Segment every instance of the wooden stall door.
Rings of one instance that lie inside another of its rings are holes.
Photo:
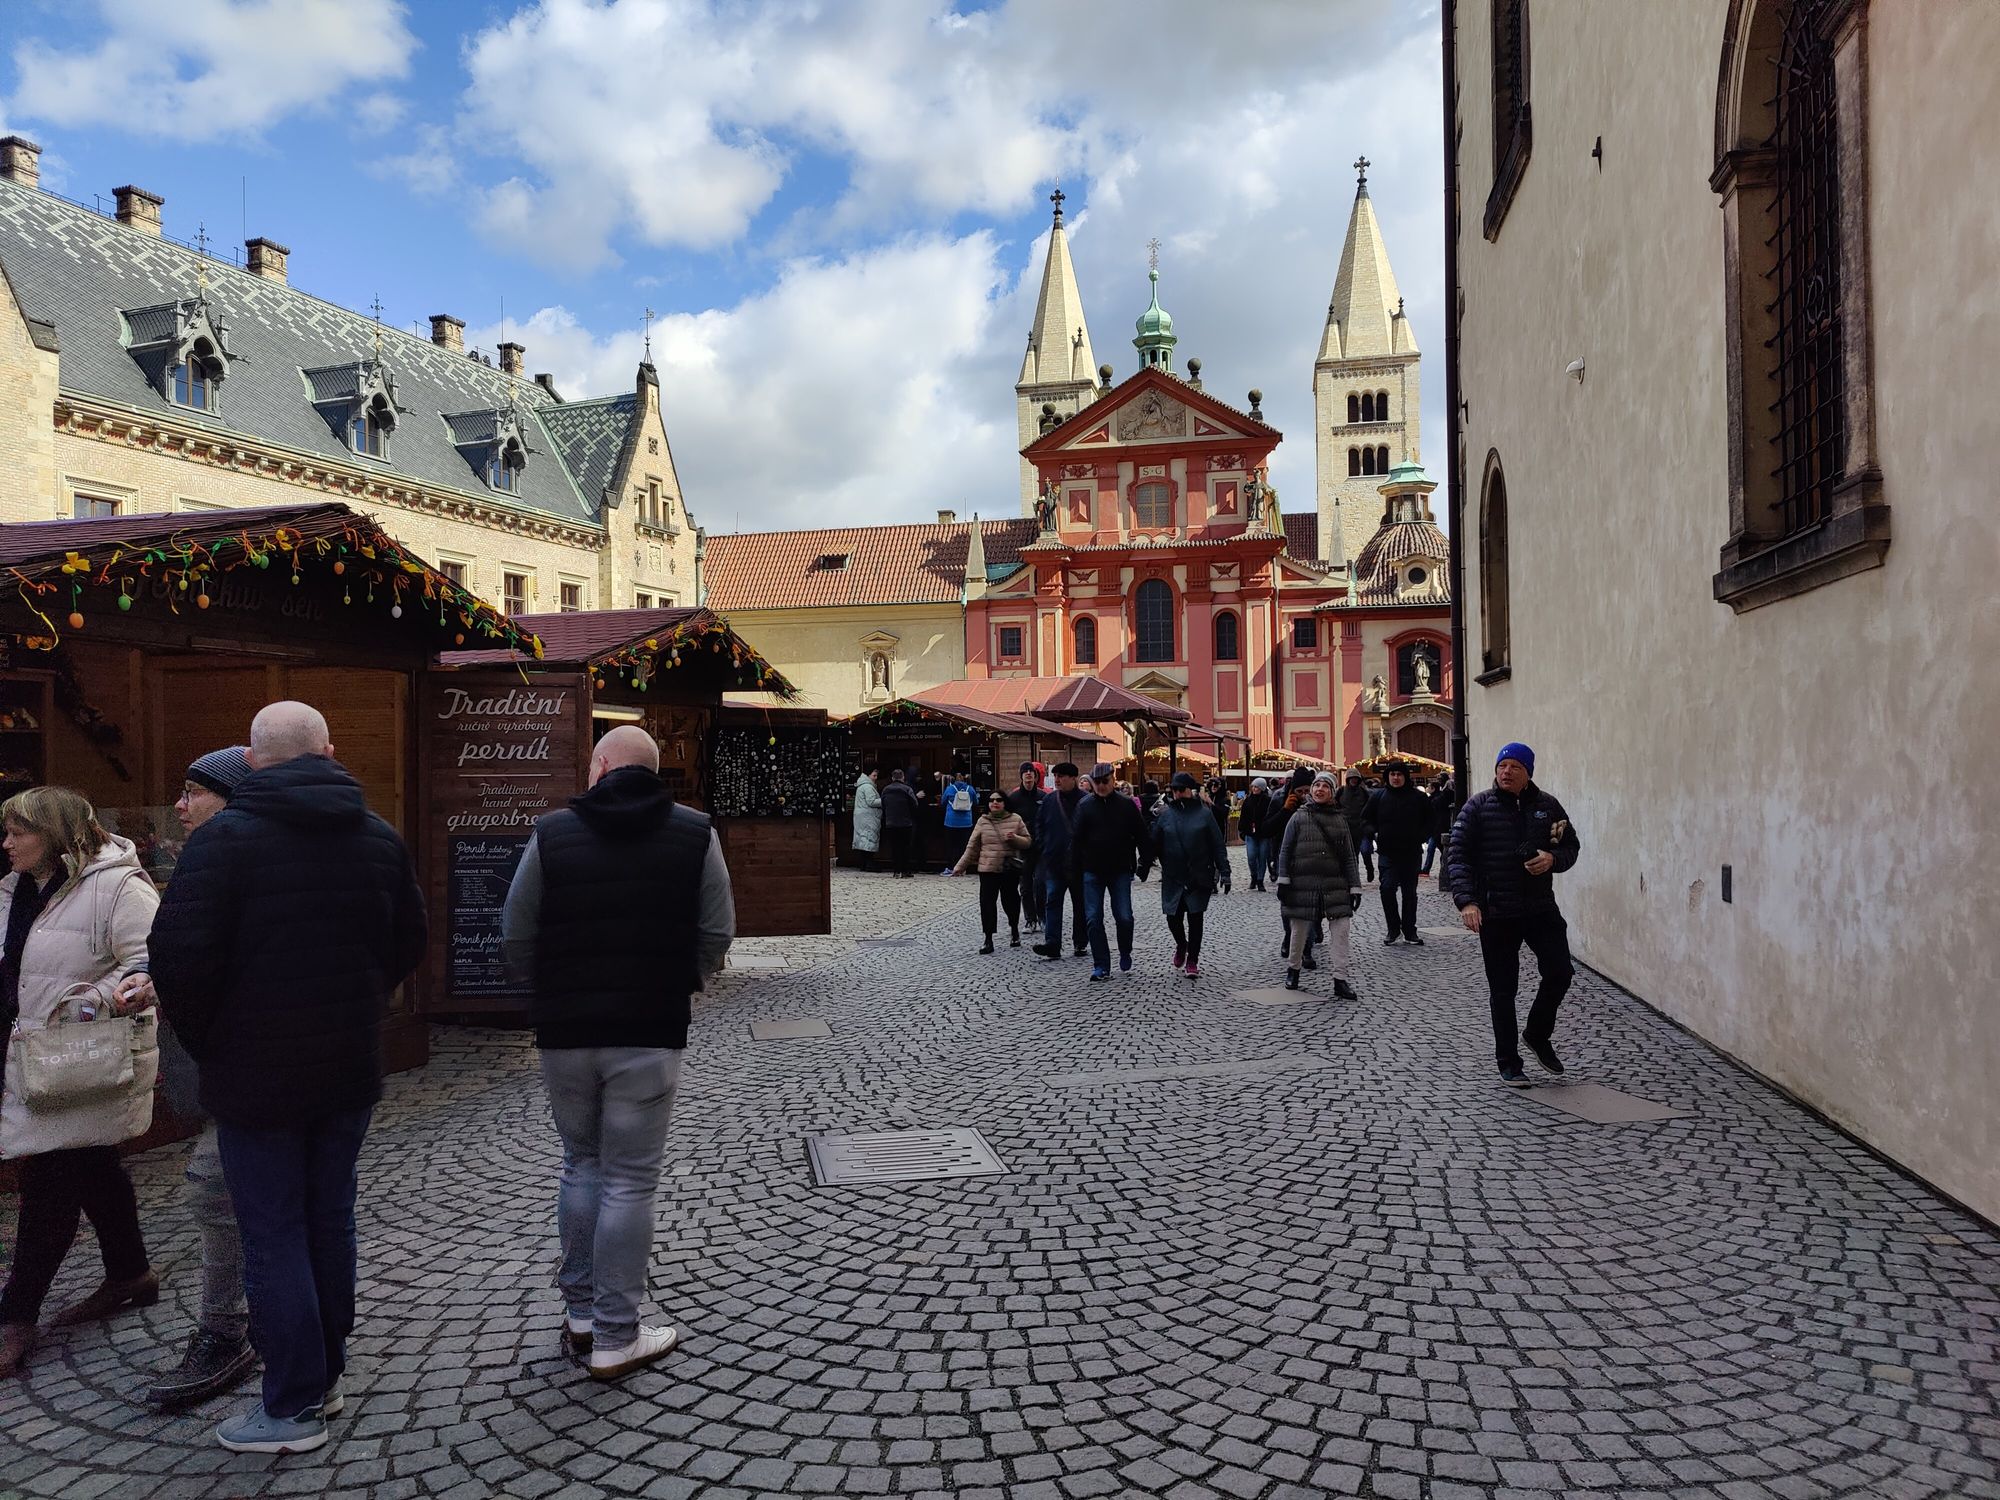
[[[285,672],[287,696],[315,705],[326,717],[335,756],[364,787],[369,806],[409,839],[408,675],[391,670],[293,667]]]
[[[248,743],[251,721],[263,706],[284,696],[282,669],[271,665],[220,666],[193,658],[168,658],[149,661],[149,710],[154,731],[148,739],[155,752],[148,757],[149,801],[170,805],[178,799],[188,765],[200,756],[219,749]]]

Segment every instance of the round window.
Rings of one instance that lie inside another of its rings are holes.
[[[1427,578],[1426,570],[1421,567],[1412,567],[1408,573],[1408,581],[1411,586],[1423,585]]]

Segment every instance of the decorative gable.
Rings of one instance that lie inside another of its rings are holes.
[[[198,409],[213,409],[213,399],[207,393],[210,387],[220,387],[237,355],[228,347],[226,327],[203,296],[121,311],[128,351],[146,372],[148,380],[168,401]]]

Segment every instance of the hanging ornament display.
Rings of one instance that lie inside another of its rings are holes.
[[[844,727],[755,729],[729,726],[715,731],[709,786],[710,813],[719,816],[834,816],[840,811],[851,776],[848,767],[848,732]]]

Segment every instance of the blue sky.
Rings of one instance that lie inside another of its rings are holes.
[[[572,397],[629,387],[649,305],[670,433],[691,511],[709,530],[927,519],[938,507],[1007,515],[1017,508],[1013,384],[1033,305],[1053,184],[1061,182],[1093,347],[1124,376],[1135,366],[1130,326],[1146,303],[1146,240],[1162,240],[1162,298],[1211,390],[1238,405],[1253,385],[1286,438],[1273,473],[1289,510],[1311,506],[1311,368],[1352,196],[1354,156],[1371,158],[1370,186],[1426,360],[1423,418],[1429,467],[1442,470],[1441,173],[1436,5],[1332,0],[1070,4],[1062,0],[735,0],[428,0],[8,0],[11,40],[0,66],[0,123],[42,143],[44,185],[88,204],[131,182],[163,195],[167,233],[191,240],[200,224],[223,256],[260,233],[291,247],[294,285],[409,328],[448,311],[489,351],[507,329]]]

